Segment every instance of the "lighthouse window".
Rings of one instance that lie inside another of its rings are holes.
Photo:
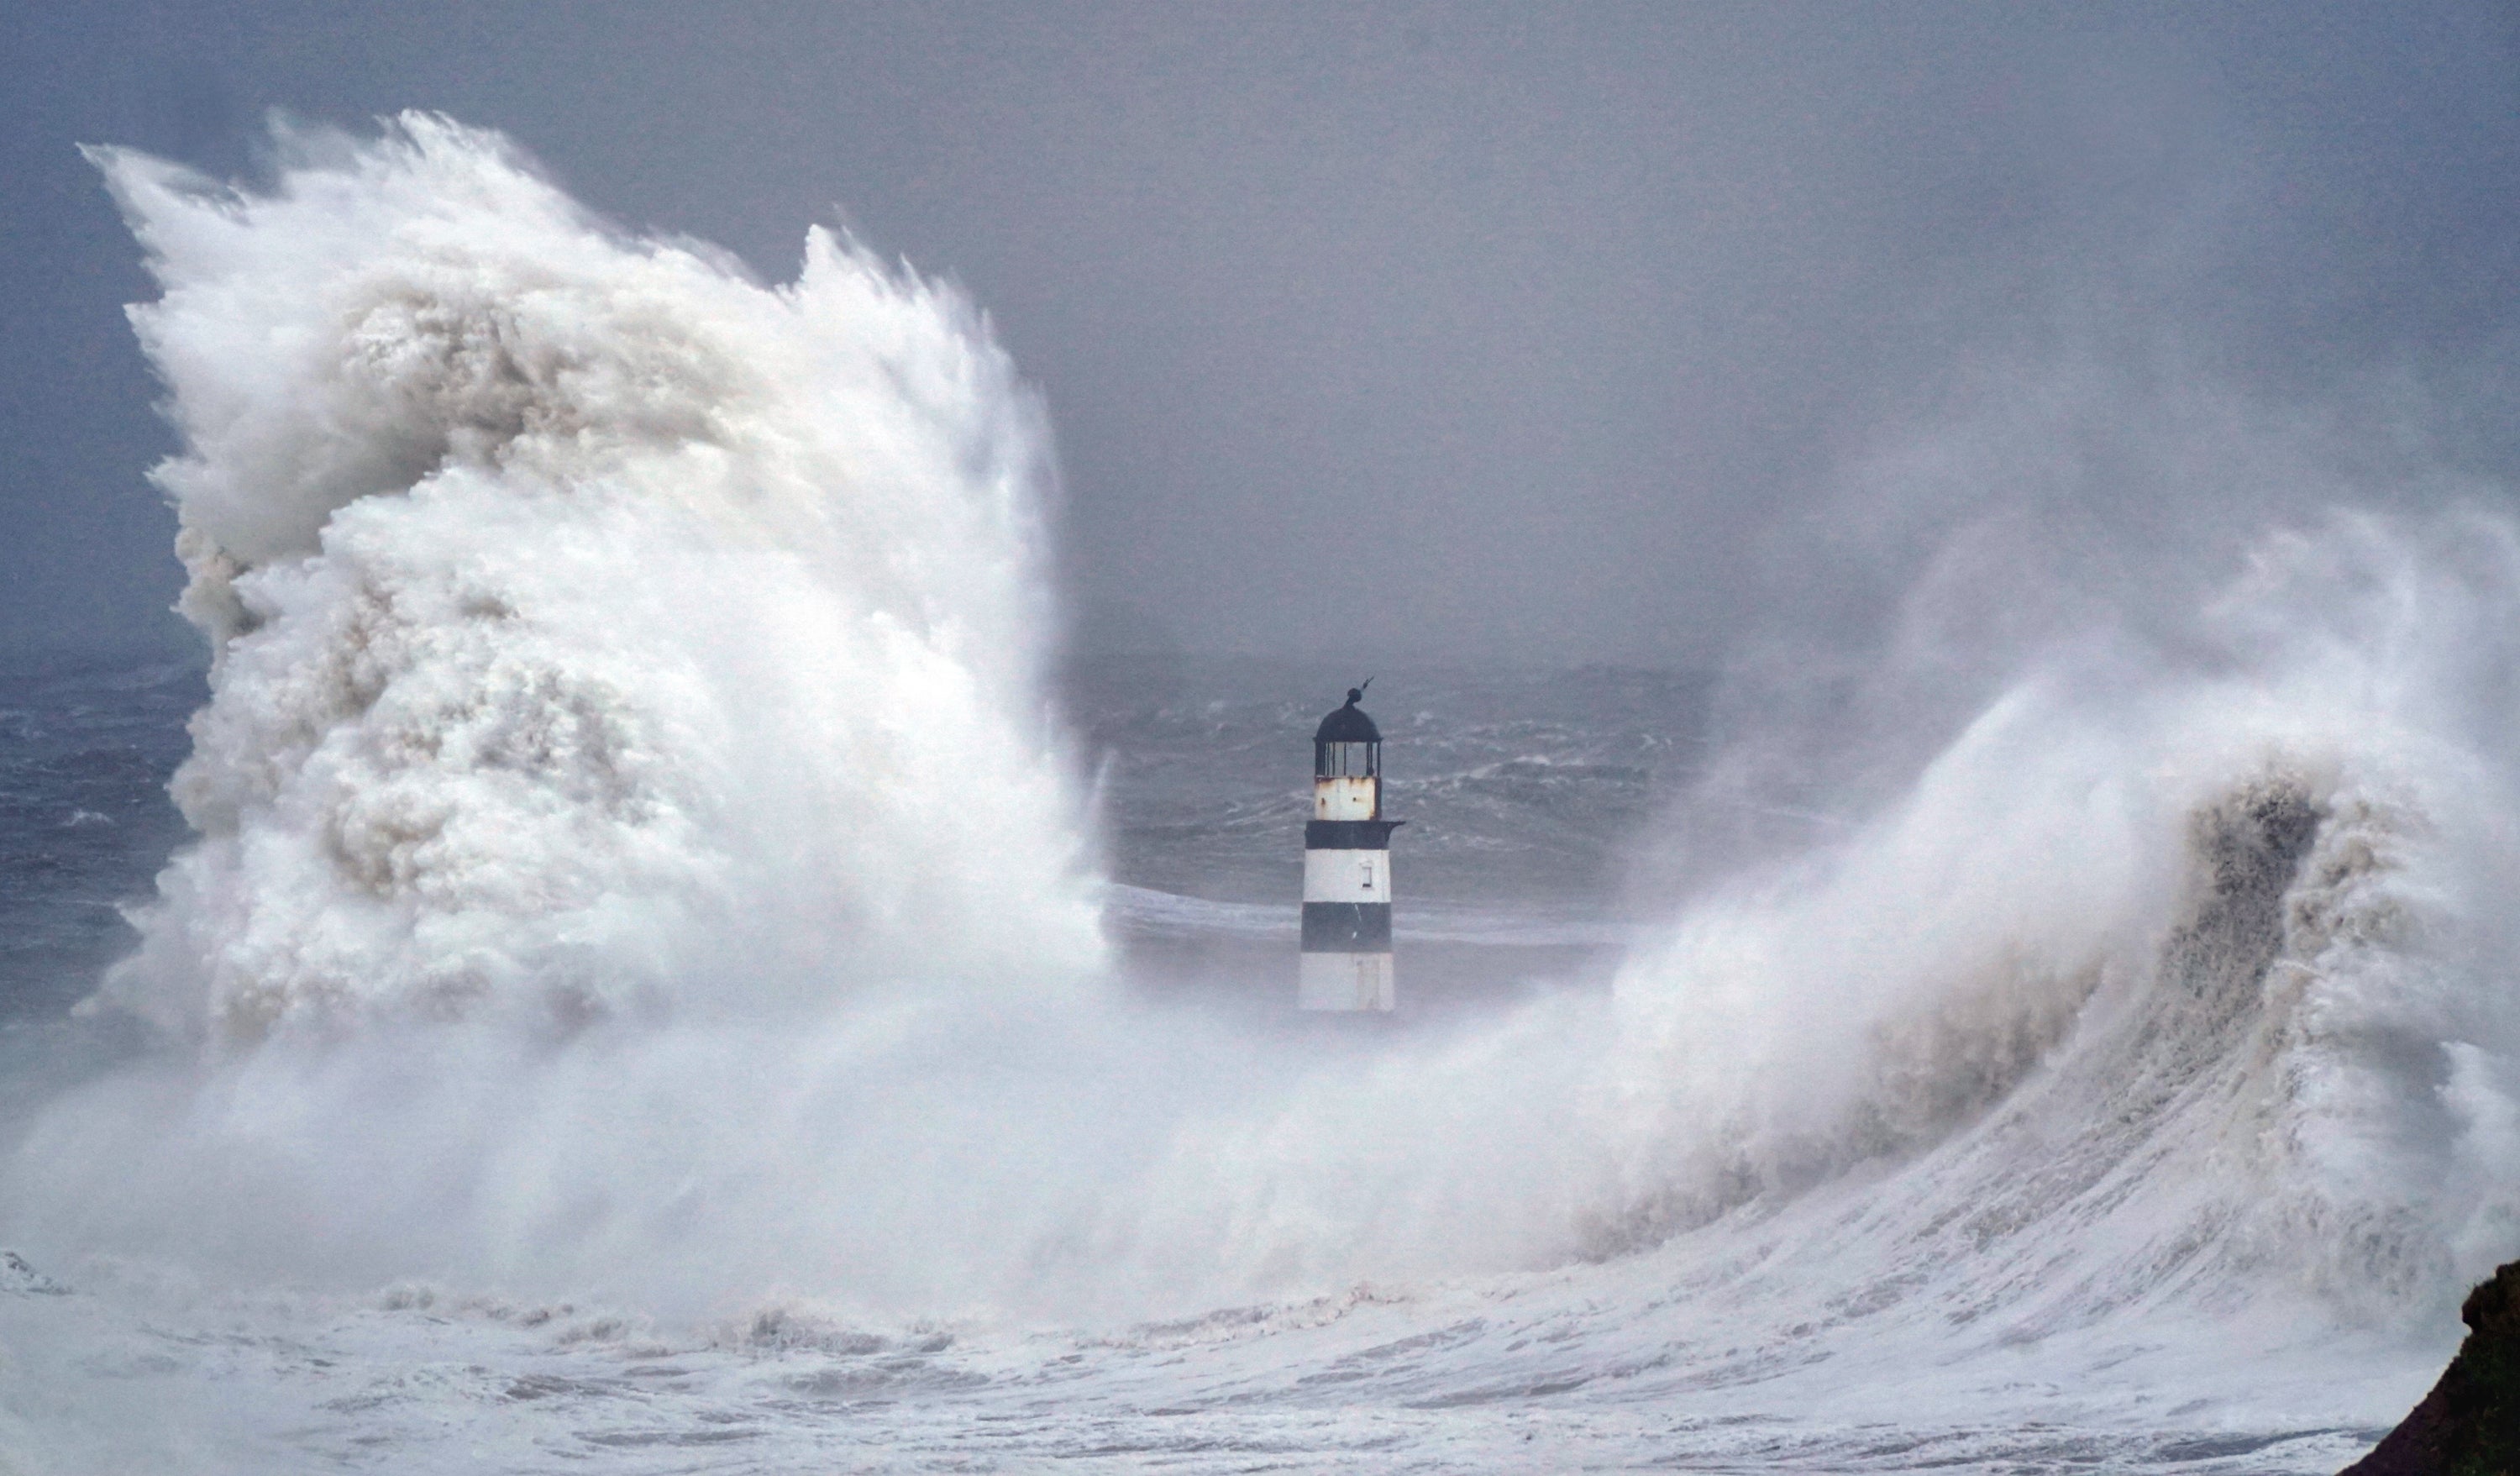
[[[1331,742],[1324,745],[1317,768],[1320,778],[1360,778],[1372,777],[1376,774],[1377,744],[1363,742]]]

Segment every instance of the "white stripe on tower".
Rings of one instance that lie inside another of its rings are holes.
[[[1386,905],[1390,902],[1390,859],[1388,850],[1308,849],[1306,853],[1303,898],[1308,902],[1336,903],[1378,903]]]
[[[1400,823],[1381,819],[1378,730],[1359,707],[1363,687],[1349,691],[1347,704],[1325,719],[1317,731],[1313,817],[1307,826],[1298,1003],[1303,1010],[1391,1011],[1397,1003],[1392,963],[1389,834]]]

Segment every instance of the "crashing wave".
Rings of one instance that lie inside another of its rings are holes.
[[[994,1307],[1118,1322],[1614,1260],[1640,1319],[1721,1305],[1774,1333],[1907,1318],[1917,1344],[2048,1335],[2141,1311],[2300,1298],[2352,1318],[2408,1316],[2520,1247],[2520,1018],[2503,998],[2502,713],[2477,702],[2520,619],[2520,563],[2507,522],[2482,514],[2430,529],[2349,519],[2272,542],[2188,652],[2121,649],[2022,673],[1890,803],[1797,858],[1703,887],[1628,959],[1609,1002],[1571,993],[1370,1044],[1135,1009],[1109,990],[1095,907],[1088,839],[1040,699],[1047,444],[1038,407],[960,298],[817,233],[794,284],[766,288],[706,248],[635,237],[591,219],[490,136],[413,116],[372,141],[288,140],[273,187],[243,195],[134,154],[99,155],[165,291],[134,314],[187,448],[163,469],[216,671],[176,793],[196,830],[98,1001],[150,1018],[187,1047],[57,1105],[11,1163],[0,1228],[29,1246],[150,1250],[309,1280],[433,1276],[706,1314],[790,1295],[841,1319]]]
[[[147,944],[104,995],[171,1028],[244,1043],[280,1028],[382,1012],[436,1019],[518,1008],[564,1029],[611,1012],[778,1008],[876,978],[953,979],[964,987],[1080,977],[1100,961],[1066,783],[1040,718],[1042,502],[1052,478],[1041,412],[967,303],[816,231],[795,284],[764,289],[723,254],[608,229],[541,179],[495,136],[410,114],[370,144],[287,136],[275,188],[246,196],[127,151],[96,154],[163,291],[132,314],[187,448],[155,473],[178,510],[190,581],[182,606],[211,640],[214,688],[174,793],[202,839],[161,877],[162,900],[136,918]]]

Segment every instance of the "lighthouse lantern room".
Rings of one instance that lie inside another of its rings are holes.
[[[1307,823],[1298,1006],[1313,1011],[1390,1011],[1396,1003],[1392,963],[1389,834],[1401,822],[1382,819],[1379,732],[1359,704],[1370,682],[1348,692],[1346,703],[1324,719],[1316,731],[1312,818]]]

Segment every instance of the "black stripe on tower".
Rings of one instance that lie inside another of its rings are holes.
[[[1378,820],[1345,821],[1313,820],[1306,823],[1305,845],[1307,850],[1387,850],[1390,832],[1407,822]]]
[[[1386,953],[1392,949],[1391,903],[1305,902],[1302,906],[1302,951],[1309,953]]]

